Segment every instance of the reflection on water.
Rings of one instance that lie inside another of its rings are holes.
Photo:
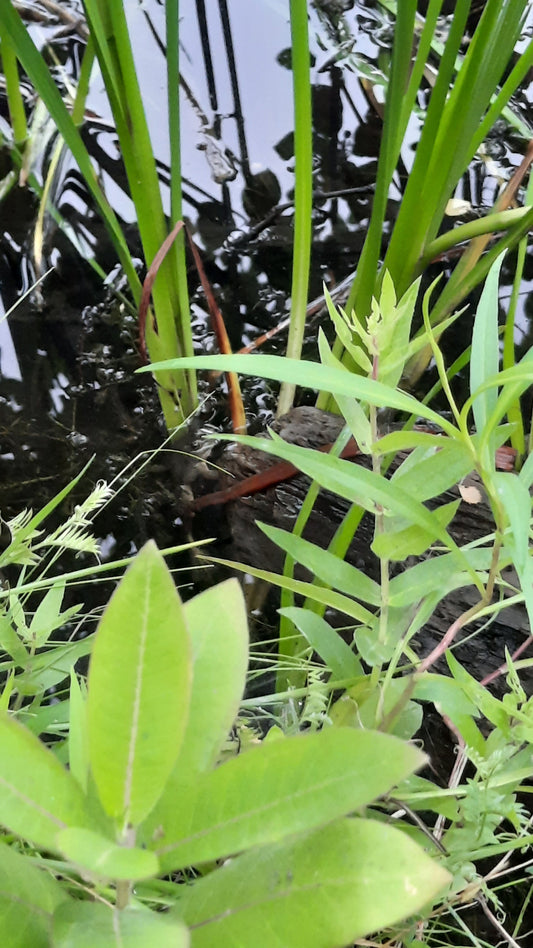
[[[200,247],[235,349],[278,324],[290,311],[294,170],[288,4],[274,0],[182,0],[180,7],[182,165],[184,178],[184,212]],[[22,302],[0,331],[0,434],[12,447],[1,451],[4,484],[25,482],[29,443],[32,467],[43,476],[43,498],[60,487],[91,453],[126,459],[161,440],[155,400],[148,397],[150,383],[131,376],[138,362],[135,321],[105,299],[100,280],[73,250],[71,241],[50,215],[46,217],[43,265],[56,267],[43,286],[42,299]],[[355,270],[370,213],[381,132],[382,85],[392,38],[392,21],[377,3],[315,1],[311,17],[314,145],[313,188],[313,240],[310,300],[320,294],[323,282],[336,283]],[[168,136],[167,132],[164,6],[159,0],[147,0],[142,4],[127,4],[135,55],[165,199],[168,203]],[[93,155],[108,196],[123,223],[131,248],[143,265],[135,220],[101,76],[94,74],[82,133]],[[0,239],[0,293],[6,310],[28,289],[37,274],[31,244],[38,204],[29,189],[13,189],[2,204],[4,232]],[[64,155],[54,179],[53,202],[78,243],[94,254],[107,273],[114,269],[115,257],[73,162]],[[487,144],[486,155],[475,159],[457,194],[480,208],[492,202],[500,182],[519,161],[510,136],[500,128]],[[62,70],[55,69],[59,81],[77,75],[85,38],[83,24],[54,21],[31,27],[37,43],[51,42]],[[191,270],[192,314],[196,343],[206,352],[215,349],[196,275]],[[394,218],[422,118],[414,117],[388,204],[388,223]],[[251,380],[244,385],[251,416],[268,417],[276,397],[264,383]],[[48,129],[48,148],[34,159],[32,169],[38,181],[43,182],[55,141]],[[524,294],[520,328],[522,346],[530,340],[529,296]],[[462,332],[449,338],[450,358],[463,348]],[[526,116],[529,104],[526,92],[517,97],[517,108]],[[4,505],[29,500],[20,489],[6,499]],[[271,344],[283,352],[283,337]],[[65,4],[62,11],[77,11],[76,5]],[[529,259],[525,279],[533,278]]]

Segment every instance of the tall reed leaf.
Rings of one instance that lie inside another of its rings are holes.
[[[300,358],[305,328],[311,241],[312,199],[312,160],[313,156],[309,44],[308,39],[308,13],[306,0],[290,0],[291,20],[293,89],[294,102],[295,182],[295,205],[291,317],[286,356],[296,359]],[[278,404],[278,416],[286,413],[292,405],[296,385],[285,382],[281,389]]]
[[[101,0],[86,0],[85,13],[113,114],[132,199],[134,203],[146,264],[150,265],[168,233],[156,165],[134,61],[123,2],[109,4]],[[106,225],[129,282],[136,304],[140,300],[141,286],[117,218],[97,180],[90,156],[43,58],[33,43],[16,10],[9,4],[0,4],[0,32],[8,37],[12,48],[24,67],[76,161]],[[154,314],[147,322],[147,341],[151,356],[154,360],[193,353],[185,275],[184,248],[182,239],[171,250],[161,269],[153,291]],[[171,130],[172,154],[172,211],[180,208],[179,165],[179,122],[175,108],[178,68],[178,0],[168,0],[169,41],[174,47],[169,53],[169,107],[172,111]],[[158,376],[158,390],[168,428],[175,428],[197,403],[194,373],[177,374],[165,372]]]

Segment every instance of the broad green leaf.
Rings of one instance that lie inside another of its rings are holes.
[[[355,630],[354,635],[357,651],[365,662],[371,667],[379,666],[389,661],[392,657],[396,648],[397,642],[387,631],[387,635],[382,641],[379,637],[377,625],[379,624],[377,619],[371,627],[361,626]]]
[[[374,380],[325,365],[276,356],[262,355],[240,355],[227,356],[202,356],[176,359],[154,364],[137,372],[165,369],[203,369],[239,372],[243,374],[289,382],[306,387],[359,399],[375,406],[392,408],[432,420],[442,428],[452,434],[457,430],[446,419],[411,396]]]
[[[16,851],[4,842],[0,847],[0,927],[3,948],[50,948],[53,913],[56,907],[66,899],[66,893],[50,873],[40,869],[32,862],[31,858]]]
[[[190,942],[188,930],[178,918],[137,908],[129,907],[119,911],[101,903],[84,901],[71,901],[58,907],[54,917],[53,934],[53,948],[188,948]]]
[[[429,672],[423,674],[415,680],[414,696],[419,700],[430,701],[435,704],[439,711],[455,720],[456,715],[462,715],[479,716],[479,712],[475,703],[465,693],[459,682],[447,675],[441,675]]]
[[[225,763],[211,773],[199,776],[192,784],[181,788],[152,846],[158,852],[162,869],[168,871],[223,857],[250,847],[276,841],[289,834],[300,832],[334,819],[370,802],[421,765],[425,758],[417,749],[390,736],[374,732],[337,728],[260,745]]]
[[[498,313],[498,286],[499,276],[505,253],[501,254],[492,266],[487,276],[476,313],[473,330],[470,366],[470,389],[473,399],[473,411],[476,428],[478,432],[484,431],[488,420],[495,408],[498,395],[496,388],[488,389],[477,395],[477,391],[486,380],[497,373],[499,362]]]
[[[57,847],[67,860],[84,870],[109,879],[135,881],[156,876],[160,870],[156,855],[144,849],[119,845],[111,840],[91,830],[78,828],[69,828],[57,834]]]
[[[215,764],[220,750],[235,720],[244,691],[248,661],[248,635],[246,609],[240,583],[235,579],[231,579],[201,593],[185,604],[184,610],[193,650],[193,680],[188,721],[182,746],[174,770],[179,780],[189,780],[194,774],[211,768]]]
[[[108,814],[123,825],[140,823],[151,810],[162,792],[177,758],[187,721],[191,683],[191,649],[182,606],[171,576],[155,544],[150,540],[135,558],[109,602],[96,633],[88,679],[88,701],[89,751],[92,770],[102,804]]]
[[[88,826],[88,820],[80,787],[71,775],[62,766],[52,752],[45,747],[33,734],[6,713],[1,713],[0,718],[0,821],[6,828],[42,848],[56,851],[55,838],[58,831],[69,826]]]
[[[184,890],[178,911],[190,928],[192,948],[210,948],[218,944],[233,948],[252,945],[257,948],[329,948],[353,944],[354,940],[384,927],[390,926],[420,910],[451,881],[450,875],[406,835],[396,828],[369,820],[344,819],[297,838],[238,857]]]
[[[320,616],[307,609],[296,607],[287,607],[279,610],[280,614],[290,619],[329,668],[333,678],[340,680],[363,675],[361,664],[354,653],[338,632],[333,628]]]
[[[339,557],[301,537],[276,527],[258,522],[256,523],[265,535],[303,566],[310,570],[320,580],[347,595],[353,596],[372,605],[379,605],[381,601],[381,590],[377,583],[358,569]]]

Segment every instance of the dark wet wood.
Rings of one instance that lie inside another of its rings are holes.
[[[195,521],[200,532],[220,537],[215,554],[263,569],[281,572],[284,555],[256,526],[257,520],[291,531],[309,485],[308,477],[298,474],[263,491],[239,497],[219,506],[207,506],[196,515]],[[456,656],[479,681],[495,670],[505,661],[505,646],[513,653],[529,634],[527,615],[521,605],[503,609],[487,628],[471,637],[484,623],[472,623],[462,636],[469,640],[456,649]],[[296,409],[272,426],[285,440],[308,447],[320,448],[335,441],[342,427],[342,418],[308,407]],[[276,458],[246,446],[231,444],[225,448],[217,462],[225,471],[215,486],[222,492],[230,491],[250,476],[273,469],[280,462]],[[441,602],[427,624],[411,644],[419,654],[426,655],[436,646],[455,619],[475,603],[479,596],[473,586],[455,591]],[[319,546],[326,548],[349,507],[349,503],[328,491],[321,491],[303,536]],[[494,528],[490,506],[484,498],[473,505],[462,501],[450,530],[455,540],[462,544],[491,533]],[[345,559],[372,577],[378,579],[378,563],[370,548],[374,531],[373,517],[365,515]],[[456,485],[436,500],[433,505],[450,502],[461,497]],[[522,676],[526,689],[533,694],[533,673],[528,670]],[[483,491],[475,474],[465,481],[467,486],[477,485]],[[497,693],[505,689],[504,679],[494,684]],[[358,455],[354,463],[368,463],[364,456]],[[213,485],[203,485],[203,493],[213,492]],[[310,579],[309,575],[300,570],[300,577]],[[442,662],[439,670],[446,670]]]

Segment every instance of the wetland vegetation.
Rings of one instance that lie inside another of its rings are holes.
[[[17,364],[1,397],[2,463],[14,486],[1,502],[0,925],[6,946],[221,945],[375,946],[527,945],[533,928],[530,881],[532,741],[531,381],[530,274],[532,10],[527,0],[429,1],[257,3],[254,16],[285,39],[265,88],[283,88],[278,101],[284,127],[262,168],[253,159],[269,119],[268,101],[255,96],[259,132],[247,110],[255,82],[237,82],[253,41],[249,6],[221,0],[215,8],[222,40],[214,58],[215,3],[36,3],[34,11],[0,1],[2,72],[2,291]],[[164,69],[154,89],[142,55],[149,40]],[[267,582],[275,618],[247,595]],[[49,405],[39,417],[39,374],[46,380]],[[263,351],[232,354],[264,333]]]

